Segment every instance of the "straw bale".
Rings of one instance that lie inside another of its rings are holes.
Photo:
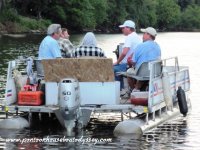
[[[92,58],[85,57],[81,58],[66,58],[58,59],[42,60],[42,62],[44,69],[45,81],[48,82],[59,82],[61,79],[66,78],[76,78],[81,82],[110,82],[114,81],[114,74],[112,64],[112,59],[104,58]]]

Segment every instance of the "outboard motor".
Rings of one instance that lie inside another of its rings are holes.
[[[179,86],[177,91],[177,95],[179,107],[181,114],[183,114],[184,117],[187,115],[188,109],[186,98],[185,93],[185,91]]]
[[[74,128],[76,124],[75,123],[79,117],[80,115],[80,91],[79,84],[77,80],[72,78],[65,78],[67,79],[62,79],[59,84],[59,104],[62,117],[63,117],[65,126],[68,132],[71,132],[73,128]]]

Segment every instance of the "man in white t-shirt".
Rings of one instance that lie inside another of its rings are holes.
[[[121,28],[123,34],[126,36],[125,41],[123,47],[122,53],[121,54],[117,60],[113,65],[115,75],[115,79],[116,81],[120,81],[120,89],[122,90],[124,87],[123,78],[121,76],[117,76],[116,73],[119,72],[125,72],[127,69],[127,59],[133,55],[136,48],[141,42],[142,44],[142,39],[139,37],[135,31],[135,24],[134,22],[130,20],[126,20],[123,25],[118,26]]]

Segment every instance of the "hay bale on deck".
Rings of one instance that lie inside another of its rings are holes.
[[[82,58],[68,58],[58,59],[42,60],[42,62],[44,69],[45,81],[48,82],[59,82],[61,79],[66,78],[76,78],[81,82],[110,82],[114,81],[114,76],[112,59],[104,58],[92,58],[84,57]]]

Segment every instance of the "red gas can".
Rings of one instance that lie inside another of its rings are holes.
[[[42,91],[20,91],[18,94],[18,104],[21,105],[29,105],[38,106],[43,104],[44,95]]]

